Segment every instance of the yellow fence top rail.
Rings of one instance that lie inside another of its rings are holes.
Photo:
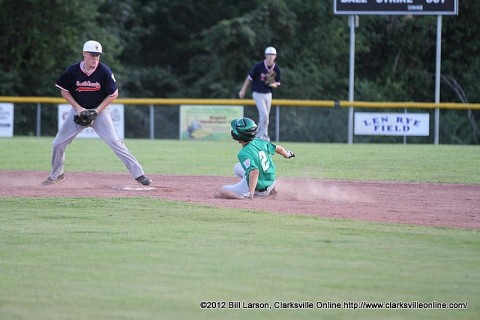
[[[114,103],[144,105],[255,105],[254,100],[250,99],[199,99],[177,98],[117,98]],[[54,98],[56,97],[22,97],[0,96],[0,102],[25,103],[42,103],[61,104],[66,102],[62,97]],[[323,100],[298,100],[274,99],[272,105],[304,106],[327,107],[335,107],[335,101]]]
[[[460,103],[441,103],[415,102],[379,102],[357,101],[345,101],[343,100],[339,102],[342,107],[355,107],[378,108],[419,108],[432,109],[436,108],[447,109],[480,109],[480,104],[476,103],[466,103],[468,104]]]
[[[441,103],[415,102],[381,102],[359,101],[352,101],[342,100],[338,101],[328,100],[304,100],[282,99],[273,99],[272,106],[287,106],[310,107],[331,107],[329,108],[340,107],[387,108],[420,108],[433,109],[437,108],[444,109],[471,109],[480,110],[480,103],[470,103],[466,104],[460,103]],[[254,99],[198,99],[176,98],[117,98],[114,103],[126,104],[147,105],[255,105]],[[0,96],[0,102],[23,103],[37,103],[60,104],[67,103],[62,97],[26,97]]]

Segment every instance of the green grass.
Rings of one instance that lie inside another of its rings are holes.
[[[87,198],[0,198],[0,319],[300,319],[477,319],[480,315],[480,242],[479,231],[450,228],[433,228],[363,222],[217,208],[145,198],[86,199]],[[475,146],[340,145],[284,143],[297,152],[298,157],[290,160],[276,158],[282,176],[372,180],[419,181],[478,184],[479,151]],[[169,174],[230,175],[238,145],[233,143],[127,140],[127,145],[149,173]],[[379,310],[320,309],[304,310],[201,310],[200,301],[229,301],[268,302],[272,307],[274,301],[373,302],[468,302],[468,310],[383,309]],[[49,170],[51,139],[43,138],[0,139],[0,169],[5,170]],[[88,164],[89,171],[126,172],[122,164],[100,140],[75,140],[67,151],[66,171],[79,171]]]
[[[480,243],[479,232],[438,228],[426,228],[325,219],[244,211],[231,211],[141,198],[125,199],[24,199],[2,198],[1,224],[0,279],[3,288],[0,294],[0,316],[4,319],[261,319],[357,318],[360,314],[373,320],[392,317],[426,319],[473,319],[479,314],[480,276],[478,272]],[[275,301],[330,301],[409,302],[414,301],[469,302],[469,310],[378,310],[374,311],[332,310],[271,310],[267,311],[201,310],[198,303],[205,300],[222,301],[264,301],[271,304]]]
[[[297,158],[286,160],[277,155],[274,159],[278,168],[278,176],[357,180],[376,180],[480,184],[480,151],[478,146],[440,145],[367,144],[318,144],[281,142],[282,145],[295,151]],[[147,173],[193,175],[211,175],[230,176],[240,145],[233,141],[222,142],[202,141],[153,140],[127,140],[126,144],[142,165]],[[4,170],[50,170],[52,138],[0,138],[0,168]],[[126,172],[124,166],[103,141],[95,139],[77,139],[67,148],[65,168],[66,172],[81,171],[88,165],[88,171],[109,172]]]

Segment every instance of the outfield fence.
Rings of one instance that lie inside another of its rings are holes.
[[[327,143],[407,143],[476,144],[480,143],[480,133],[478,127],[480,123],[480,103],[442,103],[412,102],[380,102],[332,100],[303,100],[273,99],[270,120],[270,136],[276,141],[320,142]],[[125,138],[172,139],[179,139],[180,105],[217,106],[244,106],[244,115],[258,121],[258,114],[253,99],[178,99],[118,98],[115,103],[127,105],[125,109]],[[56,105],[66,103],[63,98],[47,97],[14,97],[4,96],[0,98],[0,103],[13,103],[15,107],[14,135],[41,136],[54,136],[57,131],[57,112]],[[419,136],[404,134],[355,134],[354,117],[356,113],[395,115],[404,114],[413,116],[418,114],[429,115],[428,134]]]

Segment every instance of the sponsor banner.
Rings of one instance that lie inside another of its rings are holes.
[[[334,0],[334,14],[355,15],[458,15],[458,0]]]
[[[354,135],[378,135],[401,136],[429,136],[429,113],[378,113],[356,112],[354,116]]]
[[[230,124],[233,119],[243,117],[244,111],[244,106],[211,106],[189,105],[180,105],[180,140],[227,140],[231,139],[230,132],[231,128]]]
[[[14,123],[14,105],[11,103],[0,103],[0,136],[3,137],[12,137],[13,135]]]
[[[113,123],[114,127],[119,138],[124,139],[124,104],[112,104],[108,106]],[[60,129],[72,107],[68,104],[59,104],[58,107],[58,129]],[[98,138],[98,136],[92,128],[88,127],[81,131],[76,137],[83,138]]]

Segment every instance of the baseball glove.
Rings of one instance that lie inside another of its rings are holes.
[[[271,86],[271,84],[276,83],[275,76],[276,78],[276,72],[273,70],[272,70],[268,72],[265,77],[264,82],[266,86]]]
[[[93,109],[88,109],[83,111],[78,115],[74,115],[74,122],[78,125],[84,126],[87,127],[92,125],[95,120],[97,116],[97,112]]]

